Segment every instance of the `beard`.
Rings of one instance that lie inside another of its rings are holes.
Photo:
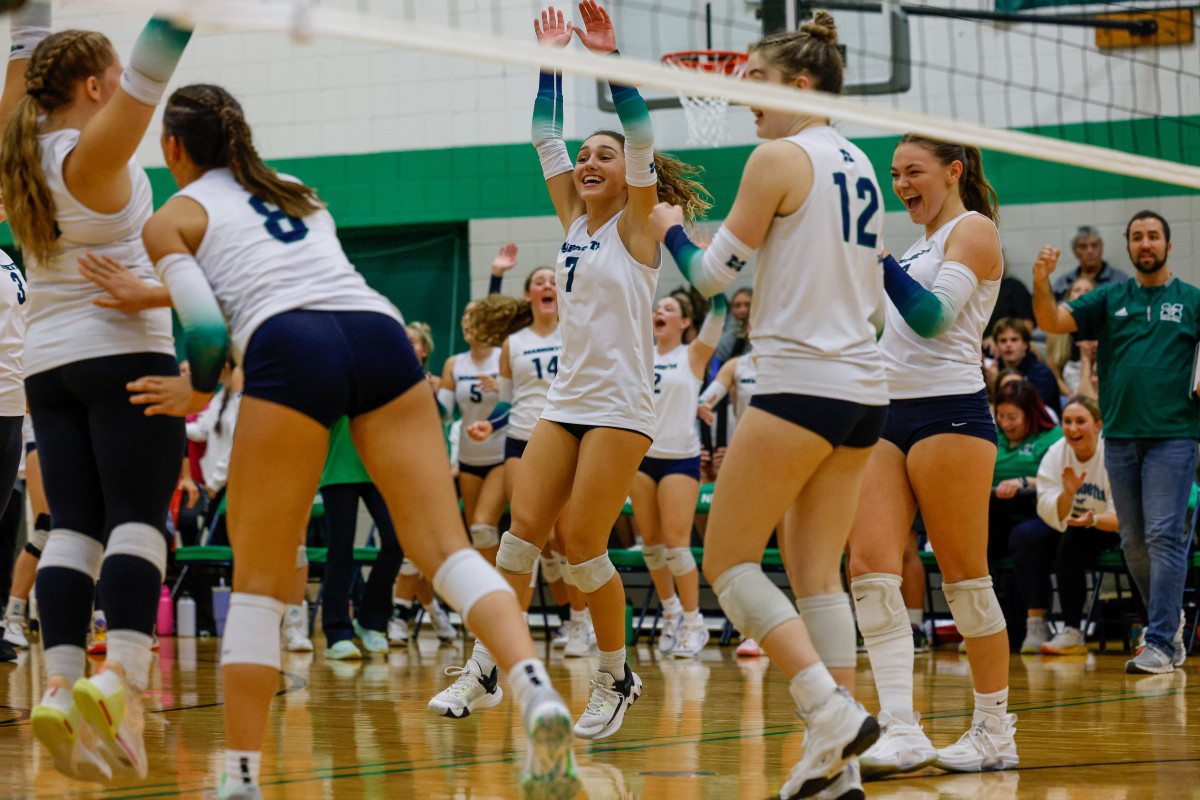
[[[1156,254],[1150,253],[1153,257],[1153,261],[1150,265],[1143,264],[1140,255],[1135,257],[1131,255],[1132,262],[1138,272],[1144,274],[1152,274],[1162,269],[1166,263],[1166,258],[1159,258]]]

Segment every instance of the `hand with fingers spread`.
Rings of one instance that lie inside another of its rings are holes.
[[[517,263],[518,246],[514,243],[509,243],[502,246],[498,254],[493,261],[491,267],[491,272],[493,276],[500,277],[515,267]]]
[[[1062,474],[1062,479],[1063,491],[1069,496],[1073,498],[1084,484],[1087,472],[1077,473],[1072,467],[1068,466],[1064,470]]]
[[[708,249],[712,242],[713,234],[710,228],[704,228],[696,227],[691,236],[692,241],[695,246],[701,249]]]
[[[200,489],[191,477],[181,477],[178,489],[187,497],[186,508],[190,508],[194,507],[200,496]]]
[[[593,0],[585,0],[578,5],[584,23],[583,27],[575,27],[574,32],[590,51],[603,54],[611,53],[617,50],[615,39],[615,32],[611,18],[606,10]]]
[[[137,313],[152,308],[170,305],[169,294],[165,288],[149,285],[121,263],[106,255],[90,252],[78,258],[80,274],[100,287],[109,294],[93,299],[95,305],[128,313]]]
[[[540,45],[562,48],[569,44],[575,29],[569,20],[564,21],[563,12],[550,5],[547,10],[542,12],[540,21],[535,17],[534,28],[537,39]]]
[[[151,416],[163,414],[173,416],[183,417],[200,412],[211,398],[211,394],[198,392],[193,389],[190,378],[182,376],[163,376],[151,375],[127,383],[126,388],[131,392],[130,403],[145,406],[144,415]]]

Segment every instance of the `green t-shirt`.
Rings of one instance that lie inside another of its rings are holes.
[[[1135,279],[1102,286],[1067,304],[1077,326],[1076,340],[1098,340],[1099,399],[1106,438],[1181,438],[1200,439],[1200,402],[1191,390],[1190,383],[1196,348],[1200,338],[1200,290],[1176,277],[1162,287],[1143,287]]]
[[[1063,436],[1060,426],[1031,435],[1018,444],[1012,445],[1003,431],[997,431],[998,445],[993,481],[994,486],[1005,480],[1023,477],[1033,477],[1037,475],[1042,458],[1050,447]]]
[[[370,483],[371,479],[357,453],[350,435],[348,425],[348,417],[342,417],[331,427],[329,448],[320,486],[344,484]]]

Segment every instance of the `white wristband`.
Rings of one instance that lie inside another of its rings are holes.
[[[544,179],[548,180],[558,175],[573,171],[574,167],[563,139],[554,138],[543,142],[537,145],[537,150],[542,166]]]
[[[700,395],[698,399],[700,404],[706,404],[713,406],[720,402],[728,393],[728,389],[719,381],[713,381]]]

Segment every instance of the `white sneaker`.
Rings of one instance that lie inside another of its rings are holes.
[[[407,645],[409,640],[408,621],[398,617],[394,617],[388,621],[387,636],[389,643],[402,646]]]
[[[591,683],[592,691],[587,707],[574,727],[575,736],[587,739],[602,739],[614,734],[621,726],[626,711],[640,696],[642,689],[642,680],[625,664],[623,677],[619,682],[612,674],[599,669]]]
[[[1173,651],[1172,662],[1174,667],[1181,667],[1187,659],[1187,652],[1184,643],[1184,629],[1186,620],[1185,614],[1181,609],[1181,619],[1180,624],[1173,639]]]
[[[283,619],[281,631],[281,639],[284,649],[290,652],[313,652],[314,646],[307,634],[307,620],[304,606],[288,606],[287,611]]]
[[[674,649],[678,641],[684,618],[682,614],[673,615],[663,613],[658,639],[657,646],[660,652],[664,654],[670,654]]]
[[[1086,639],[1078,628],[1066,627],[1041,647],[1040,652],[1044,655],[1058,655],[1087,654]]]
[[[939,750],[935,765],[950,772],[979,772],[1009,769],[1018,765],[1019,759],[1015,744],[1015,723],[1017,718],[1015,714],[1007,714],[1002,726],[989,719],[974,724],[955,744]]]
[[[595,630],[589,617],[584,619],[577,620],[571,633],[571,640],[565,645],[563,656],[569,658],[582,658],[592,656],[596,648],[596,641]]]
[[[457,677],[453,683],[434,697],[428,704],[428,709],[438,714],[455,719],[460,719],[469,715],[472,710],[480,710],[493,707],[499,703],[503,697],[503,690],[498,684],[498,669],[494,667],[485,678],[478,663],[473,659],[469,659],[463,668],[449,667],[445,668],[445,674]]]
[[[54,687],[45,692],[40,703],[31,710],[31,723],[33,734],[47,749],[57,770],[68,777],[91,782],[106,782],[112,779],[112,771],[99,751],[95,733],[90,726],[83,723],[80,712],[70,690]]]
[[[809,800],[864,800],[865,796],[862,783],[863,779],[860,770],[859,760],[851,758],[843,769],[841,774],[831,783],[826,787],[810,797]]]
[[[700,654],[709,641],[710,634],[707,628],[702,625],[694,628],[685,625],[680,630],[675,647],[669,652],[673,658],[694,658]]]
[[[584,786],[577,773],[572,750],[571,719],[570,712],[556,691],[547,686],[538,691],[521,711],[527,738],[527,755],[521,774],[522,793],[525,800],[568,800],[575,797]]]
[[[218,782],[218,790],[214,800],[262,800],[261,788],[256,783],[246,783],[239,780],[231,782],[228,778],[227,773],[223,773]]]
[[[1168,654],[1161,651],[1156,646],[1147,645],[1132,659],[1126,661],[1126,673],[1131,674],[1159,674],[1172,672],[1175,668],[1174,662],[1175,654]]]
[[[1028,617],[1026,623],[1027,631],[1020,650],[1021,654],[1040,653],[1042,645],[1051,639],[1050,629],[1044,617]]]
[[[573,621],[568,619],[562,623],[557,631],[553,636],[551,640],[551,647],[557,649],[562,649],[571,641],[571,630],[577,624]]]
[[[388,639],[383,632],[363,628],[355,619],[352,623],[354,632],[361,642],[364,650],[368,653],[381,653],[386,654],[389,649]]]
[[[337,641],[325,650],[325,655],[326,659],[339,661],[354,660],[361,660],[362,656],[361,652],[351,639]]]
[[[432,604],[432,608],[428,609],[430,620],[435,633],[441,642],[447,642],[452,640],[457,637],[457,630],[450,620],[447,612],[443,606],[435,599]]]
[[[882,731],[878,740],[858,758],[864,780],[874,780],[894,774],[912,772],[933,763],[938,758],[938,752],[924,732],[919,723],[920,715],[914,711],[912,724],[893,717],[888,711],[883,711],[877,716]]]
[[[148,764],[143,740],[144,718],[141,698],[115,670],[105,669],[89,678],[80,678],[73,686],[72,695],[82,717],[96,733],[100,752],[108,763],[115,778],[146,778]]]
[[[792,768],[780,792],[781,800],[813,797],[840,779],[847,764],[856,756],[868,749],[879,738],[879,724],[844,688],[840,688],[820,707],[803,718],[806,726],[802,759]]]
[[[3,623],[3,640],[18,649],[29,649],[29,643],[24,631],[24,627],[22,618],[14,616],[5,619]]]

